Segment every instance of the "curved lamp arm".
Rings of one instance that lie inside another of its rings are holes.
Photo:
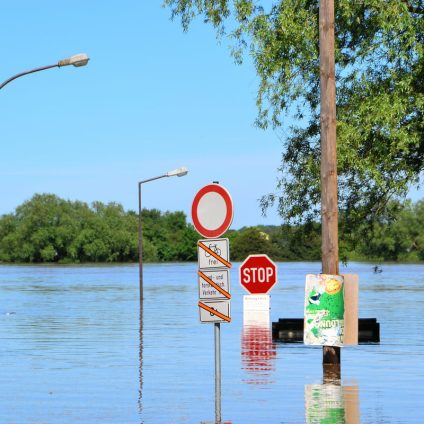
[[[88,55],[84,53],[85,54],[81,54],[75,55],[70,57],[59,61],[55,64],[36,68],[26,71],[22,72],[11,77],[5,81],[0,85],[0,90],[6,85],[12,81],[22,76],[41,71],[57,67],[61,68],[60,67],[72,65],[76,67],[84,66],[88,63],[89,59]]]

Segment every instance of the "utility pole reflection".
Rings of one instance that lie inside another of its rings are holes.
[[[315,384],[305,385],[305,416],[307,424],[316,424],[326,422],[352,424],[360,424],[359,399],[359,389],[357,385],[342,386],[341,381],[340,364],[324,364],[323,384]]]

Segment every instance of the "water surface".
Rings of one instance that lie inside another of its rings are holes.
[[[0,266],[0,423],[198,423],[214,421],[214,362],[213,325],[198,323],[196,264],[145,265],[143,322],[140,326],[137,265],[113,266]],[[221,324],[222,368],[222,419],[234,423],[282,423],[323,422],[402,423],[423,423],[422,384],[424,376],[424,333],[421,322],[424,309],[424,265],[383,265],[383,272],[375,275],[370,264],[353,263],[341,271],[360,274],[360,318],[377,318],[381,325],[381,344],[342,348],[341,381],[323,383],[322,348],[273,343],[269,332],[256,325],[243,326],[243,290],[238,283],[238,263],[231,270],[232,324]],[[279,282],[271,293],[271,322],[280,318],[303,317],[304,275],[320,271],[320,263],[279,263]]]

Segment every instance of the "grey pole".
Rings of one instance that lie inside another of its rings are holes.
[[[50,65],[37,68],[27,71],[17,74],[11,77],[5,81],[0,85],[0,89],[1,89],[6,85],[12,81],[22,76],[41,71],[57,67],[59,67],[59,65],[57,64],[52,64],[54,65]]]
[[[140,303],[143,299],[143,270],[142,268],[143,264],[142,262],[143,258],[143,254],[142,231],[142,223],[141,214],[142,210],[141,203],[141,188],[142,182],[139,182],[138,185],[138,247],[139,253],[138,251],[139,261],[139,283]]]
[[[144,180],[138,182],[138,239],[139,277],[139,283],[140,301],[141,303],[144,297],[143,292],[143,253],[142,230],[142,209],[141,192],[141,188],[142,184],[162,178],[176,176],[180,177],[186,175],[188,172],[188,168],[182,167],[162,175]]]
[[[216,424],[221,424],[221,358],[220,335],[220,323],[214,323],[215,353],[215,418]]]
[[[214,326],[215,350],[215,420],[217,424],[221,424],[221,358],[220,335],[220,323],[215,323]],[[219,181],[213,181],[214,184],[219,184]]]
[[[155,177],[138,182],[138,233],[139,267],[139,282],[140,302],[144,299],[143,290],[143,252],[142,231],[142,220],[141,216],[142,212],[141,187],[144,183],[159,179],[161,178],[168,177],[168,173],[160,176]]]

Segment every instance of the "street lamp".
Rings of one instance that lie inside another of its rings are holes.
[[[11,77],[5,81],[0,85],[0,89],[1,89],[10,82],[22,76],[33,73],[45,70],[56,67],[60,68],[60,67],[72,65],[78,67],[84,66],[88,63],[89,59],[88,55],[84,53],[80,54],[74,55],[68,58],[61,60],[54,64],[32,69],[15,75]]]
[[[166,174],[144,180],[138,182],[138,239],[139,261],[139,279],[140,297],[140,301],[144,300],[143,299],[143,260],[142,256],[143,254],[142,231],[142,223],[141,214],[142,210],[141,201],[141,188],[142,184],[155,180],[167,177],[177,176],[179,177],[184,176],[188,173],[188,169],[186,167],[182,167],[166,173]]]

